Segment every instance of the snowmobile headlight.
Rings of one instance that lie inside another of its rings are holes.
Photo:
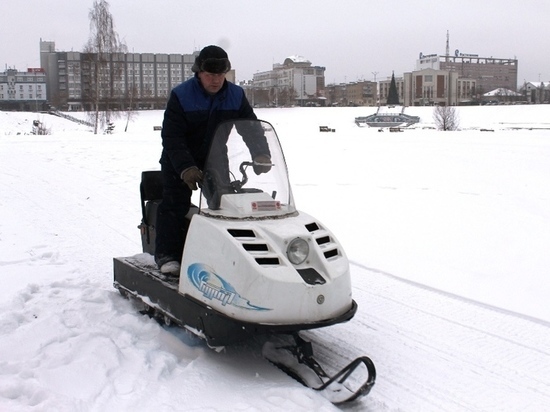
[[[290,242],[287,248],[287,255],[291,263],[297,265],[303,263],[307,259],[309,252],[309,246],[306,240],[300,238],[296,238]]]

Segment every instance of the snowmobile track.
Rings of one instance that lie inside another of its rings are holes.
[[[550,403],[550,327],[548,323],[502,310],[399,279],[393,275],[352,263],[353,295],[361,304],[357,314],[349,323],[324,330],[308,332],[305,337],[315,342],[317,359],[329,368],[334,362],[333,352],[337,351],[339,361],[353,358],[359,351],[368,354],[377,365],[377,384],[369,396],[361,401],[362,407],[369,406],[374,410],[387,410],[386,405],[403,410],[473,410],[545,410]]]

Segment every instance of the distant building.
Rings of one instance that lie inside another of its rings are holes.
[[[431,69],[458,73],[458,78],[465,79],[470,79],[475,81],[477,89],[476,93],[478,96],[498,88],[503,88],[516,91],[518,82],[518,59],[511,59],[487,57],[481,57],[476,54],[465,54],[456,49],[454,55],[447,55],[443,56],[435,54],[427,55],[420,54],[416,62],[416,70]]]
[[[325,67],[313,66],[311,62],[300,56],[292,56],[285,59],[282,64],[274,64],[272,70],[263,72],[255,73],[251,84],[245,85],[247,96],[252,105],[259,107],[282,106],[290,106],[294,105],[307,106],[325,105],[325,99],[324,93],[325,85],[325,79],[324,77]]]
[[[406,106],[441,105],[447,105],[452,106],[464,104],[469,104],[476,100],[476,81],[469,78],[462,78],[454,71],[428,69],[421,70],[405,73],[402,78],[395,78],[398,92],[400,104]],[[386,102],[391,79],[389,78],[379,83],[380,95],[380,102]]]
[[[327,105],[336,106],[373,106],[377,105],[377,85],[375,82],[367,81],[359,81],[348,83],[327,85],[325,89],[325,93],[327,101]]]
[[[486,93],[482,97],[482,104],[509,104],[514,102],[523,101],[524,99],[522,96],[522,94],[511,90],[502,88],[499,88]]]
[[[543,82],[525,82],[520,89],[520,93],[523,97],[522,98],[525,102],[541,104],[539,103],[550,103],[550,81],[545,83]]]
[[[44,70],[40,68],[28,68],[26,72],[20,72],[15,69],[8,69],[4,72],[0,74],[0,109],[5,110],[38,111],[43,110],[45,106],[47,98],[47,93],[46,78]]]
[[[442,56],[435,54],[428,55],[420,54],[414,71],[404,73],[402,77],[395,77],[400,104],[405,106],[422,105],[458,105],[480,103],[487,99],[485,94],[496,90],[517,90],[517,81],[518,63],[517,59],[508,59],[488,57],[461,53],[458,49],[452,56],[448,51],[448,36],[446,55]],[[391,81],[389,77],[371,87],[365,82],[350,83],[335,85],[327,85],[325,93],[328,105],[365,105],[378,104],[384,105],[387,100]],[[543,102],[549,100],[542,87],[532,84],[526,87],[525,94],[531,102]],[[358,99],[357,88],[364,87],[363,97]],[[548,84],[545,90],[550,91]],[[375,94],[378,87],[378,96]]]
[[[475,79],[460,76],[457,72],[450,70],[441,70],[426,69],[404,74],[405,81],[404,94],[404,98],[407,105],[429,105],[434,104],[456,106],[454,105],[468,104],[477,99],[476,98],[477,83]]]
[[[383,106],[387,104],[386,103],[388,98],[391,81],[391,77],[387,77],[389,79],[380,81],[378,85],[379,93],[378,97],[379,99],[379,104]],[[398,92],[399,100],[401,105],[411,105],[404,102],[404,77],[395,77],[396,87]]]
[[[109,68],[111,73],[121,73],[111,81],[111,89],[106,93],[109,97],[109,108],[114,109],[125,109],[130,106],[136,109],[164,109],[171,90],[176,86],[194,75],[191,68],[199,51],[188,54],[119,53],[108,54]],[[64,110],[88,110],[89,103],[86,98],[87,86],[87,80],[90,76],[90,61],[93,55],[74,51],[64,52],[55,50],[55,43],[51,41],[40,41],[40,57],[41,67],[45,69],[49,103],[59,109]],[[226,77],[230,81],[235,82],[235,71],[231,70]]]

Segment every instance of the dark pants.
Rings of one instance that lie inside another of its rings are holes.
[[[155,260],[159,267],[165,263],[171,261],[176,261],[181,262],[184,240],[184,235],[183,231],[185,219],[190,207],[192,191],[183,182],[171,166],[161,162],[161,166],[163,189],[163,197],[157,211],[155,256]]]

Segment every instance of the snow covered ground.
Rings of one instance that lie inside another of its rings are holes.
[[[374,113],[372,108],[302,108],[257,110],[258,117],[274,124],[285,152],[297,207],[320,219],[339,237],[352,263],[353,294],[360,307],[357,316],[349,323],[307,333],[317,344],[318,356],[332,368],[360,355],[369,355],[377,365],[378,381],[368,397],[342,410],[373,411],[491,411],[546,410],[550,404],[550,252],[550,106],[486,106],[458,108],[461,132],[440,132],[433,129],[432,108],[407,108],[406,113],[422,117],[420,125],[398,134],[357,127],[353,118]],[[181,330],[163,327],[143,316],[112,287],[112,257],[140,253],[138,187],[141,170],[159,169],[160,135],[153,127],[162,123],[162,111],[141,112],[124,134],[124,121],[117,122],[114,135],[93,135],[87,127],[45,114],[0,112],[0,411],[17,411],[331,411],[339,409],[265,362],[253,341],[216,353]],[[49,136],[29,135],[36,118],[52,130]],[[334,129],[335,133],[319,133],[322,124]],[[329,358],[330,351],[337,349],[341,359]]]

